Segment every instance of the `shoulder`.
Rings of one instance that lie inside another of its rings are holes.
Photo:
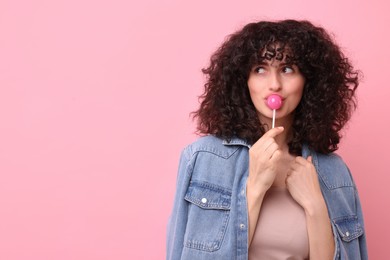
[[[315,163],[317,167],[317,171],[320,177],[328,188],[329,189],[333,189],[343,187],[349,187],[354,186],[354,183],[348,167],[341,157],[337,154],[333,153],[325,155],[325,154],[316,153],[316,158]]]
[[[186,154],[190,157],[201,154],[206,155],[215,156],[227,159],[231,157],[236,151],[243,147],[247,146],[246,142],[240,139],[236,138],[232,139],[230,142],[215,136],[211,135],[206,135],[208,136],[203,136],[199,138],[194,142],[188,145],[185,149]]]

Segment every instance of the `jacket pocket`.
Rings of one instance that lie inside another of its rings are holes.
[[[184,244],[186,247],[210,252],[218,250],[221,246],[228,225],[231,205],[231,190],[225,188],[212,183],[193,181],[190,184],[186,193],[185,199],[190,203],[188,213],[188,218]]]
[[[357,216],[349,216],[341,218],[340,218],[333,220],[333,221],[342,240],[346,242],[350,242],[363,234],[363,230],[362,225],[361,225]]]

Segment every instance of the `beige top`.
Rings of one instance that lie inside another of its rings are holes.
[[[309,259],[309,243],[304,210],[292,197],[286,187],[271,187],[267,192],[263,200],[256,228],[249,251],[249,260],[267,259],[268,260],[294,260]]]

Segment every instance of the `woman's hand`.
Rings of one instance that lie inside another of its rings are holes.
[[[318,205],[324,204],[324,200],[321,191],[317,173],[315,168],[312,162],[312,158],[310,155],[307,160],[305,158],[298,156],[292,164],[290,170],[287,174],[286,183],[288,189],[291,195],[297,203],[301,205],[306,211],[309,210]]]
[[[287,175],[286,181],[287,187],[292,197],[302,206],[305,211],[309,242],[310,259],[322,260],[323,259],[333,259],[335,249],[335,245],[330,220],[328,216],[327,206],[321,192],[318,176],[315,168],[312,162],[312,158],[309,156],[307,160],[302,157],[297,157],[291,166],[291,168]]]
[[[267,191],[273,183],[277,174],[277,169],[280,164],[278,162],[281,156],[281,152],[278,145],[275,140],[275,137],[280,134],[284,131],[284,127],[277,127],[272,129],[267,132],[250,148],[249,153],[249,170],[248,185],[255,187],[259,190]]]
[[[277,169],[280,164],[278,161],[281,156],[281,152],[274,138],[285,130],[283,127],[278,127],[270,130],[261,137],[249,150],[249,173],[246,190],[247,194],[248,218],[249,227],[248,238],[248,246],[250,246],[256,227],[262,202],[265,194],[274,181],[277,174]]]

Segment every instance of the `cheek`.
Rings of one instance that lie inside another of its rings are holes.
[[[296,94],[299,100],[302,98],[303,92],[303,87],[299,88],[296,92]]]
[[[249,92],[251,96],[251,97],[256,95],[257,91],[256,88],[252,87],[249,85],[248,86]]]
[[[248,87],[249,89],[250,97],[255,106],[258,106],[260,101],[261,101],[261,91],[258,90],[260,89]]]
[[[304,84],[305,83],[304,80],[301,80],[297,82],[294,90],[294,93],[300,100],[303,94]]]
[[[253,99],[251,100],[258,99],[261,95],[263,87],[262,86],[262,82],[260,82],[254,78],[250,77],[248,80],[247,84],[251,98]]]
[[[289,97],[290,95],[290,105],[294,107],[296,107],[300,102],[302,98],[303,92],[303,85],[302,81],[298,81],[300,82],[295,82],[297,83],[293,85],[295,86],[290,86],[292,87],[290,90]]]
[[[254,86],[253,82],[252,82],[249,80],[248,79],[247,85],[249,92],[250,96],[252,100],[253,101],[257,94],[257,91],[255,87]]]

